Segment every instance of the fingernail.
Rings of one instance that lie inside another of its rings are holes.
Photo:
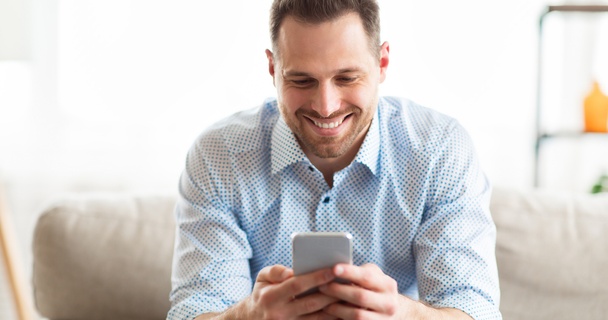
[[[335,267],[334,271],[335,275],[340,275],[344,272],[344,268],[342,266],[339,266]]]
[[[290,269],[286,269],[282,272],[281,277],[281,279],[285,280],[286,279],[290,276],[291,271]]]

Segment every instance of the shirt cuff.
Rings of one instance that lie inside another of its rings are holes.
[[[172,306],[167,315],[167,320],[190,320],[195,318],[200,315],[207,313],[222,312],[228,308],[233,303],[229,303],[218,298],[206,297],[192,296]]]
[[[499,310],[498,303],[490,301],[477,293],[470,291],[453,295],[443,300],[433,303],[432,306],[438,308],[454,308],[463,311],[475,320],[499,320],[503,318]]]

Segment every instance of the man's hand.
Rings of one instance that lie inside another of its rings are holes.
[[[299,276],[293,276],[293,270],[280,265],[263,268],[258,275],[251,295],[224,313],[217,315],[204,315],[196,319],[292,319],[329,320],[337,318],[323,312],[323,309],[329,305],[338,301],[338,299],[319,293],[314,293],[301,298],[295,299],[296,296],[309,290],[328,283],[335,279],[332,269],[326,269]]]
[[[332,270],[335,276],[350,281],[350,286],[334,282],[320,287],[320,292],[328,296],[333,297],[340,301],[330,305],[323,310],[328,314],[343,320],[354,319],[471,319],[467,314],[459,310],[447,308],[443,309],[436,309],[410,299],[399,294],[396,281],[382,272],[380,268],[373,264],[368,264],[361,266],[338,264]]]

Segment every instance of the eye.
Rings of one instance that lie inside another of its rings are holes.
[[[313,80],[311,79],[293,79],[289,81],[296,86],[303,87],[311,85],[313,82]]]
[[[339,77],[337,80],[342,83],[344,84],[348,84],[356,81],[358,79],[355,77]]]

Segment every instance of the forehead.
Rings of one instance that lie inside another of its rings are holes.
[[[281,64],[288,68],[325,68],[329,67],[340,69],[364,66],[373,62],[374,60],[369,48],[369,41],[360,18],[357,13],[349,13],[333,20],[315,24],[301,22],[288,15],[282,22],[277,43]]]

